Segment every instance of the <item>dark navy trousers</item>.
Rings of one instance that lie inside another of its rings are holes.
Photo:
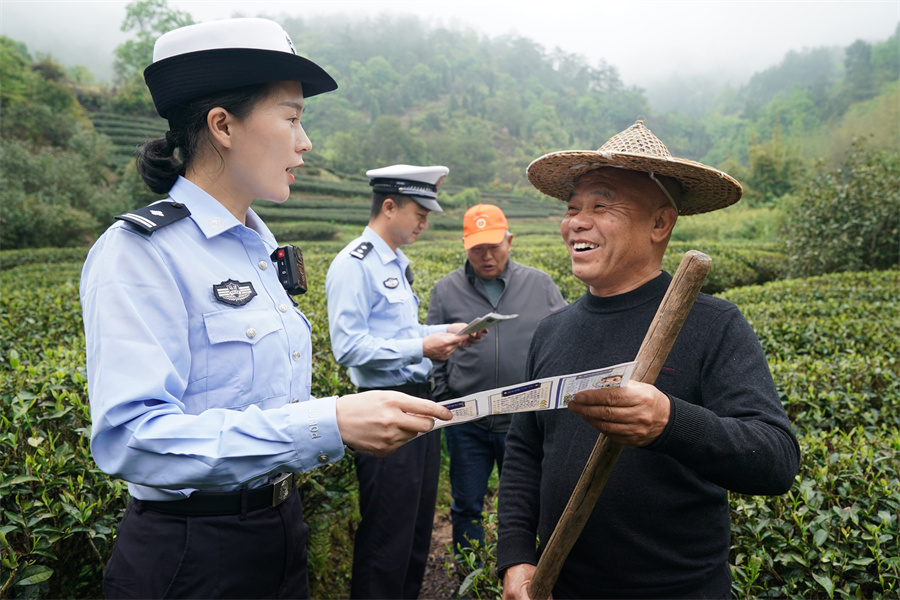
[[[419,595],[430,549],[441,456],[441,437],[439,431],[426,434],[404,445],[400,449],[384,458],[378,458],[357,454],[355,458],[359,488],[359,504],[361,521],[355,535],[351,593],[352,599],[415,599]]]
[[[264,508],[241,515],[217,516],[185,516],[165,514],[146,509],[139,500],[132,499],[120,524],[112,556],[106,567],[103,586],[104,598],[309,598],[307,555],[308,526],[303,522],[300,494],[295,490],[290,498],[275,508]]]
[[[463,423],[443,429],[450,459],[449,472],[453,501],[451,507],[451,513],[454,550],[458,547],[470,547],[470,540],[484,544],[483,516],[485,496],[488,490],[488,483],[495,464],[498,469],[498,474],[502,472],[506,433],[486,430],[473,423]]]

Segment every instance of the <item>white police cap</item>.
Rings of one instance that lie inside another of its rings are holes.
[[[421,206],[431,211],[438,212],[444,212],[436,200],[438,188],[449,172],[447,167],[438,165],[430,166],[415,166],[403,164],[399,164],[370,170],[365,173],[370,179],[370,183],[375,193],[398,194],[409,196]]]
[[[298,55],[288,34],[277,22],[261,18],[235,18],[218,20],[186,26],[164,33],[154,44],[153,63],[144,70],[144,76],[158,113],[167,119],[192,101],[206,95],[240,87],[280,81],[298,81],[302,83],[305,98],[336,89],[338,85],[331,76],[315,63]]]

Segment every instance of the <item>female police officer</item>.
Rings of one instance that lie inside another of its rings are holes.
[[[93,425],[91,445],[96,464],[109,474],[128,480],[131,497],[104,580],[106,597],[308,597],[305,544],[307,529],[291,475],[340,459],[344,443],[362,452],[383,456],[433,425],[432,417],[450,418],[450,412],[432,403],[394,392],[376,392],[324,399],[311,398],[311,346],[309,322],[294,307],[273,264],[278,252],[273,236],[249,206],[254,198],[283,202],[311,144],[300,123],[305,98],[337,88],[335,81],[317,65],[297,55],[284,29],[265,19],[231,19],[179,28],[160,37],[145,76],[158,112],[170,123],[166,137],[149,142],[139,151],[137,165],[148,187],[169,199],[121,216],[94,245],[84,266],[81,289],[86,335],[88,376]]]

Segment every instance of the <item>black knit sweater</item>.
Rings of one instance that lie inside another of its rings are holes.
[[[776,390],[757,337],[735,305],[701,293],[693,307],[655,384],[670,397],[671,413],[668,427],[650,447],[624,449],[590,518],[567,559],[553,592],[556,598],[649,597],[728,597],[731,579],[728,563],[730,524],[727,490],[747,494],[782,494],[790,488],[799,466],[799,447]],[[498,570],[520,563],[536,563],[535,534],[546,543],[564,509],[599,434],[576,414],[563,409],[516,414],[509,432],[499,499]],[[665,273],[638,289],[615,297],[601,298],[588,294],[541,322],[532,341],[528,366],[528,380],[583,371],[633,360],[672,277]]]

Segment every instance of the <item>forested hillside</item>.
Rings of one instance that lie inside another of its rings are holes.
[[[740,180],[746,190],[740,207],[773,207],[804,188],[819,160],[833,168],[846,159],[853,137],[862,136],[866,151],[898,153],[900,125],[900,35],[874,44],[858,41],[846,48],[817,48],[789,52],[781,63],[754,75],[744,87],[717,89],[705,112],[654,112],[641,89],[624,86],[616,69],[603,62],[591,64],[581,56],[548,50],[527,38],[481,36],[469,30],[431,27],[414,17],[358,20],[281,18],[299,51],[328,69],[340,84],[336,92],[312,98],[303,121],[314,144],[296,188],[314,196],[323,184],[350,185],[365,192],[364,171],[375,166],[401,162],[448,165],[451,171],[444,187],[452,193],[475,187],[483,194],[540,197],[524,178],[527,164],[545,152],[564,149],[594,149],[639,118],[677,155],[719,167]],[[169,8],[165,0],[134,0],[123,27],[135,36],[115,52],[117,79],[113,87],[97,85],[83,68],[65,70],[50,57],[33,57],[21,42],[0,38],[0,110],[3,118],[0,153],[4,229],[0,243],[4,248],[86,243],[110,221],[111,214],[152,200],[134,174],[129,157],[138,143],[164,133],[167,123],[155,115],[141,72],[151,59],[153,42],[160,32],[192,21],[189,14]]]
[[[847,49],[823,48],[789,53],[782,63],[758,74],[739,90],[722,89],[712,109],[701,115],[653,112],[640,88],[625,88],[616,69],[603,63],[594,66],[581,57],[545,49],[529,39],[509,37],[485,38],[470,32],[428,28],[415,19],[363,22],[288,20],[285,25],[302,50],[333,72],[343,89],[311,104],[309,128],[321,141],[314,161],[338,172],[359,173],[375,157],[377,163],[432,160],[453,166],[452,179],[457,184],[482,186],[495,181],[524,186],[524,167],[534,158],[546,152],[565,149],[596,149],[609,137],[642,117],[676,155],[743,171],[765,196],[778,183],[763,181],[758,153],[775,154],[778,161],[802,161],[821,156],[839,156],[830,147],[850,142],[845,127],[857,134],[895,134],[878,140],[881,147],[896,146],[900,122],[897,117],[900,40],[897,36],[873,46],[859,40]],[[852,107],[859,118],[851,125],[844,122]]]

